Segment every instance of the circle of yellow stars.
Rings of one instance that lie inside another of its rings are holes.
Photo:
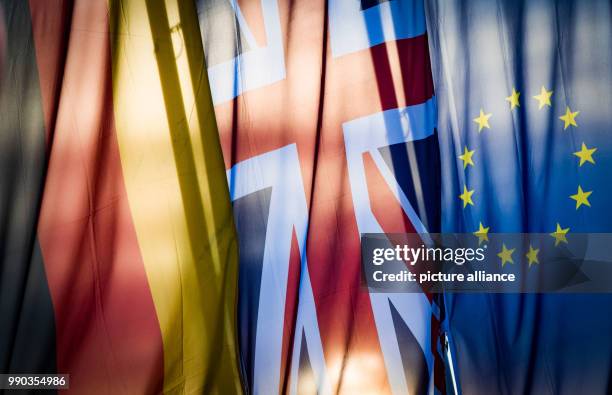
[[[577,166],[581,167],[587,163],[595,165],[594,153],[598,151],[596,147],[589,147],[583,141],[580,150],[572,153],[579,161]],[[575,201],[575,209],[577,210],[584,206],[591,207],[589,198],[593,192],[592,190],[585,190],[579,184],[576,193],[568,197]],[[539,92],[531,97],[537,102],[538,111],[552,106],[551,98],[554,92],[542,86]],[[578,128],[577,118],[581,111],[574,111],[567,105],[564,113],[558,117],[563,123],[563,131],[571,127]],[[479,114],[472,120],[476,123],[478,134],[482,133],[486,129],[491,129],[490,118],[494,115],[480,107]],[[463,168],[466,172],[469,165],[475,167],[474,156],[476,149],[469,149],[467,145],[463,147],[463,152],[457,156],[462,162]],[[564,228],[557,222],[556,228],[550,235],[554,239],[555,247],[563,243],[568,244],[566,235],[570,231],[570,227]],[[520,99],[521,94],[514,86],[509,96],[505,97],[511,111],[521,106]],[[514,263],[512,256],[515,250],[507,248],[502,242],[502,249],[498,254],[502,266]],[[464,185],[463,192],[459,196],[464,209],[469,205],[474,206],[473,196],[475,191]],[[540,250],[529,243],[529,249],[525,256],[530,267],[539,263],[538,254]],[[485,241],[489,241],[488,237],[489,227],[484,226],[482,222],[479,222],[479,228],[472,233],[478,238],[479,245]]]

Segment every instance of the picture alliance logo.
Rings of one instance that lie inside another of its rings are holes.
[[[453,248],[431,247],[426,247],[422,245],[416,248],[405,245],[397,245],[393,248],[374,248],[372,263],[378,266],[391,261],[403,261],[413,266],[418,262],[435,262],[439,263],[444,262],[453,262],[457,265],[462,265],[474,261],[481,262],[485,260],[486,245],[478,248]]]

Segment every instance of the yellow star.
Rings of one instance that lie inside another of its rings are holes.
[[[465,208],[468,204],[473,205],[474,205],[473,201],[472,200],[472,195],[474,192],[474,190],[472,190],[468,191],[466,187],[465,185],[464,187],[463,194],[459,195],[460,198],[463,202],[463,208]]]
[[[520,92],[517,92],[513,87],[512,93],[511,95],[505,98],[505,100],[509,102],[511,107],[510,108],[511,110],[515,108],[520,106],[519,101]]]
[[[503,268],[506,263],[510,263],[514,264],[512,257],[512,253],[516,250],[514,249],[507,249],[507,248],[504,243],[502,246],[502,251],[497,254],[497,255],[501,260],[501,262]]]
[[[590,148],[592,149],[587,148],[587,147],[583,141],[581,149],[582,150],[572,153],[576,156],[580,158],[580,161],[579,166],[582,166],[585,162],[589,162],[593,164],[595,164],[595,162],[592,157],[592,154],[598,149],[596,148]]]
[[[556,228],[556,230],[550,234],[554,239],[555,237],[555,246],[562,242],[567,244],[568,242],[566,238],[566,234],[569,232],[570,228],[566,228],[562,229],[559,223],[557,223]]]
[[[464,169],[469,165],[475,166],[474,165],[474,161],[473,163],[472,157],[475,151],[476,150],[473,150],[469,151],[466,145],[464,148],[464,152],[461,156],[460,154],[459,157],[463,162],[463,165]]]
[[[489,227],[484,227],[481,221],[479,224],[479,229],[473,233],[479,240],[479,244],[480,246],[483,241],[489,241],[488,237]]]
[[[551,101],[550,99],[553,93],[553,91],[547,91],[543,85],[542,87],[539,95],[534,95],[533,98],[537,100],[539,103],[539,109],[541,109],[546,105],[551,106]]]
[[[569,107],[566,107],[566,114],[561,116],[558,118],[564,121],[564,130],[568,128],[571,125],[576,127],[578,126],[575,120],[575,117],[579,115],[580,111],[578,111],[572,112]]]
[[[579,184],[577,193],[575,195],[571,195],[570,198],[576,201],[576,210],[583,204],[589,207],[591,206],[588,200],[588,198],[592,193],[592,191],[590,191],[584,192]]]
[[[479,127],[478,132],[481,132],[483,128],[490,128],[489,119],[492,115],[492,113],[485,114],[482,109],[480,109],[480,113],[478,117],[474,118],[474,122],[476,122],[477,123]]]
[[[526,256],[528,260],[529,268],[533,264],[538,264],[539,262],[538,257],[539,249],[534,249],[530,243],[528,254],[527,252]]]

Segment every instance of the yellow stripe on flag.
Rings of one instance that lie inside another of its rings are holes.
[[[235,311],[238,261],[236,238],[224,167],[207,77],[196,11],[193,2],[177,0],[110,0],[114,108],[121,159],[131,210],[162,333],[164,350],[164,393],[241,393],[237,362]]]

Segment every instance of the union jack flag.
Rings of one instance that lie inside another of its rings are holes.
[[[362,285],[360,270],[360,233],[437,232],[440,225],[440,195],[439,154],[436,133],[436,107],[430,65],[423,4],[420,0],[368,1],[338,0],[326,2],[270,0],[252,1],[199,0],[198,9],[210,81],[240,244],[239,303],[238,307],[240,358],[247,389],[254,394],[291,393],[423,393],[444,390],[443,365],[438,353],[440,309],[429,294],[375,294]]]

